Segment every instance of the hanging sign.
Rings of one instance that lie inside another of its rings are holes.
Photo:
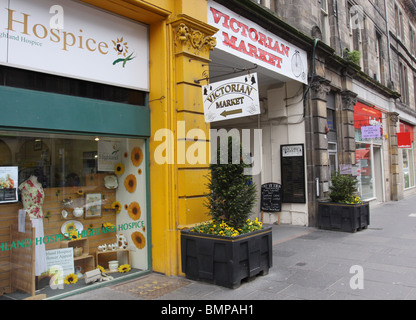
[[[217,44],[215,50],[220,50],[231,54],[272,71],[285,77],[307,84],[307,75],[308,69],[307,52],[295,46],[262,27],[211,0],[208,0],[208,23],[213,26],[219,29],[215,36],[217,39]]]
[[[205,123],[231,119],[260,114],[259,94],[257,80],[257,73],[253,73],[222,81],[202,86],[205,119]]]
[[[22,0],[0,0],[0,64],[90,81],[147,91],[149,90],[149,50],[148,27],[75,1],[61,0],[38,0],[34,1]]]

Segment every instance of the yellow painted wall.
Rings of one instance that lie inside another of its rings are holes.
[[[203,78],[203,72],[208,69],[209,52],[213,47],[211,36],[217,31],[206,24],[206,0],[155,0],[151,1],[131,0],[83,0],[83,1],[149,25],[150,29],[150,83],[149,104],[151,112],[150,169],[150,185],[153,270],[170,275],[181,274],[180,257],[180,228],[209,219],[203,206],[206,180],[209,166],[208,150],[209,125],[204,122],[201,87],[193,81]],[[175,139],[171,147],[177,160],[177,153],[186,155],[186,151],[200,150],[199,156],[203,155],[202,150],[206,150],[204,162],[195,164],[187,162],[159,165],[154,158],[154,152],[161,142],[154,140],[155,133],[163,127],[173,131]],[[202,129],[206,136],[206,140],[195,142],[188,132],[195,128]]]

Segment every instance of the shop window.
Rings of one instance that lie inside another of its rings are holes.
[[[116,102],[141,106],[145,105],[145,100],[146,94],[145,92],[119,87],[92,82],[75,79],[49,74],[4,66],[0,66],[0,85],[32,90],[62,94],[87,98]]]
[[[337,172],[338,170],[338,165],[337,148],[337,144],[335,143],[328,142],[328,150],[329,160],[330,174],[331,176]]]
[[[114,278],[149,270],[148,249],[149,245],[147,211],[146,153],[145,140],[141,139],[91,136],[0,131],[0,231],[0,294],[23,297],[33,290],[30,284],[35,277],[39,288],[49,297],[68,293],[85,285],[83,278],[87,272],[102,266]],[[64,278],[70,274],[77,274],[79,285],[63,284]],[[30,222],[36,225],[36,232],[32,238]],[[17,260],[26,266],[21,268],[12,267]],[[19,287],[21,278],[28,282],[23,287]],[[27,223],[19,221],[19,210]],[[35,274],[30,273],[33,266],[31,258],[35,265]],[[118,270],[117,265],[126,267]]]
[[[363,200],[377,199],[382,201],[382,197],[383,191],[380,187],[383,180],[381,151],[383,130],[382,123],[382,113],[374,108],[358,102],[354,108],[354,125],[355,129],[356,157],[356,165],[355,169],[357,173],[358,187],[360,195]]]
[[[356,143],[356,158],[358,165],[359,176],[357,177],[359,181],[359,190],[361,194],[361,199],[370,199],[374,197],[373,169],[372,148],[371,144],[362,143],[358,142],[360,143]]]
[[[413,146],[413,142],[412,144],[412,148],[410,148],[402,149],[403,163],[404,186],[405,189],[410,188],[415,186],[415,176],[414,165]]]

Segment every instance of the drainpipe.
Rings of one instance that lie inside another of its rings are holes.
[[[389,28],[388,17],[388,13],[387,0],[384,0],[385,10],[386,29],[387,38],[388,50],[388,56],[389,74],[389,82],[388,87],[391,87],[392,83],[393,85],[392,79],[392,75],[391,56],[390,39]],[[389,89],[394,89],[392,88],[391,88]]]

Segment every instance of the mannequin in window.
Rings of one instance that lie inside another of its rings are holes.
[[[32,221],[32,225],[35,229],[35,238],[44,238],[43,215],[42,207],[44,199],[44,191],[41,184],[35,175],[31,175],[28,179],[19,185],[19,189],[21,193],[23,208]],[[38,276],[47,270],[46,261],[46,255],[45,246],[42,242],[42,244],[36,244],[35,251],[35,275]]]
[[[20,184],[19,189],[21,192],[23,207],[26,211],[30,218],[43,218],[43,214],[42,207],[44,199],[44,191],[40,183],[35,175],[31,175],[27,180]]]

